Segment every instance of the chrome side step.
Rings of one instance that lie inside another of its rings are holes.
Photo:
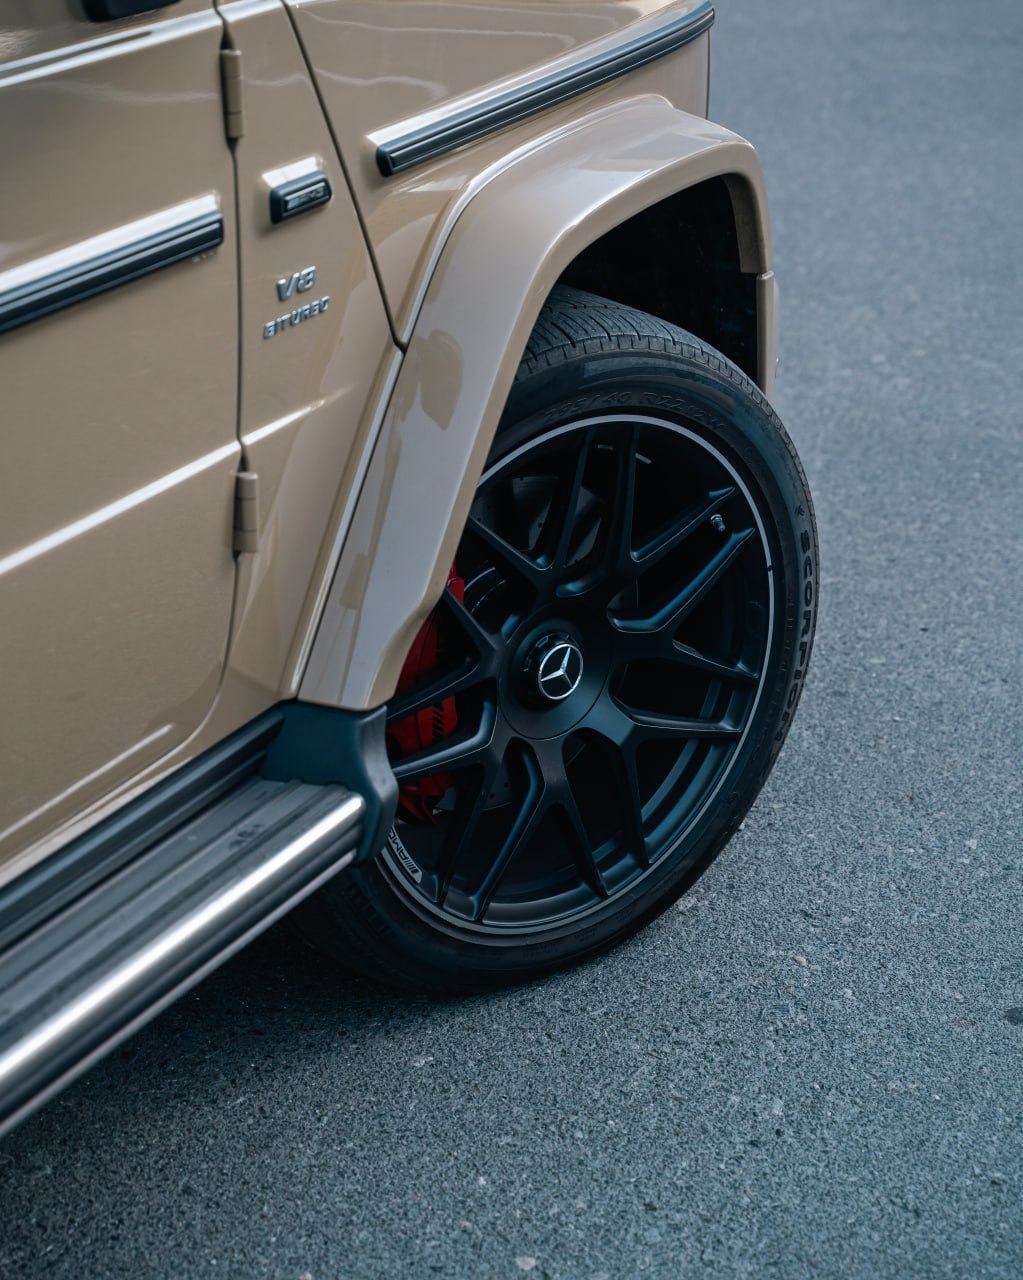
[[[155,841],[98,883],[93,883],[0,951],[0,1132],[10,1127],[357,856],[367,815],[365,799],[341,785],[272,780],[258,775],[241,780],[169,831],[157,829]]]

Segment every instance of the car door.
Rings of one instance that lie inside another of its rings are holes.
[[[222,25],[211,0],[166,0],[135,16],[116,16],[141,5],[130,0],[0,0],[0,376],[3,450],[0,478],[0,672],[3,712],[0,800],[0,879],[19,852],[36,850],[200,725],[217,694],[230,622],[234,573],[231,531],[237,445],[237,278],[232,157],[225,137],[219,70]]]

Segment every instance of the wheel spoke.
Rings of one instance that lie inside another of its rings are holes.
[[[623,667],[652,660],[659,660],[703,673],[709,677],[755,688],[760,680],[760,673],[741,664],[723,661],[702,652],[694,647],[674,639],[669,632],[637,630],[621,631],[621,623],[614,622],[619,631],[616,646],[615,669],[620,671]]]
[[[481,763],[494,748],[496,721],[496,706],[488,701],[483,708],[479,727],[471,734],[446,737],[434,744],[392,763],[392,770],[396,779],[401,783]]]
[[[563,776],[561,780],[551,787],[551,805],[560,812],[568,828],[574,847],[575,860],[580,874],[598,896],[605,899],[610,894],[594,857],[592,845],[584,825],[579,807],[567,778]]]
[[[687,645],[673,639],[664,656],[679,664],[700,671],[717,678],[756,687],[760,679],[760,674],[740,665],[726,663],[710,657]]]
[[[471,894],[466,895],[471,919],[476,923],[484,916],[496,891],[514,859],[529,841],[548,808],[548,793],[543,774],[531,750],[527,748],[522,751],[521,758],[526,775],[525,794],[510,830],[479,885]]]
[[[669,555],[703,525],[736,491],[734,485],[709,493],[707,500],[685,514],[669,527],[643,545],[631,558],[634,576],[640,576]]]
[[[435,706],[447,698],[455,696],[478,684],[482,678],[479,662],[472,661],[462,665],[457,671],[446,674],[406,694],[396,696],[388,706],[388,720],[393,723],[430,707]]]
[[[475,517],[470,516],[466,526],[466,532],[480,541],[493,553],[502,564],[527,582],[530,586],[539,589],[550,574],[549,567],[538,563],[526,553],[513,546],[481,521]]]
[[[591,433],[587,432],[577,453],[571,479],[567,486],[558,486],[547,515],[544,542],[548,552],[548,561],[556,576],[563,570],[568,561],[582,486],[590,450]]]
[[[650,865],[646,838],[643,829],[642,803],[639,788],[639,781],[634,750],[619,748],[615,754],[614,765],[620,777],[620,790],[624,828],[624,844],[643,868]]]
[[[620,570],[628,565],[632,559],[632,540],[634,513],[637,455],[639,429],[636,424],[628,429],[625,439],[616,446],[616,459],[613,504],[609,519],[606,552],[609,568]]]
[[[478,769],[467,771],[457,786],[455,803],[443,841],[435,869],[438,902],[443,904],[460,861],[471,852],[474,838],[500,767],[499,760],[491,759]]]
[[[637,618],[612,618],[612,625],[624,634],[673,632],[701,601],[732,564],[754,534],[754,529],[748,529],[730,535],[725,543],[702,570],[661,607],[648,616]]]
[[[636,760],[636,752],[644,733],[623,706],[608,697],[602,697],[592,709],[582,726],[594,733],[606,744],[607,755],[618,781],[617,790],[621,801],[625,846],[643,867],[650,865],[643,827],[642,803]]]
[[[483,626],[464,604],[448,589],[446,588],[441,600],[479,655],[479,678],[496,673],[499,657],[503,644],[503,640]]]
[[[629,708],[623,708],[624,713],[635,727],[636,741],[659,740],[693,740],[719,742],[734,741],[741,736],[741,729],[721,721],[714,721],[699,718],[650,713]]]

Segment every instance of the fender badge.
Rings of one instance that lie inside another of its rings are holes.
[[[330,299],[329,294],[324,296],[312,302],[304,304],[288,313],[264,324],[263,333],[264,339],[268,339],[307,320],[324,313],[329,309]]]

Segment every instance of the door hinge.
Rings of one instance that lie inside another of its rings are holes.
[[[232,49],[220,49],[220,64],[226,132],[228,140],[234,140],[243,137],[245,129],[242,69],[242,55],[240,50]]]
[[[236,553],[251,552],[258,550],[259,521],[258,473],[247,471],[239,471],[236,477],[236,484],[234,510],[233,548]]]

